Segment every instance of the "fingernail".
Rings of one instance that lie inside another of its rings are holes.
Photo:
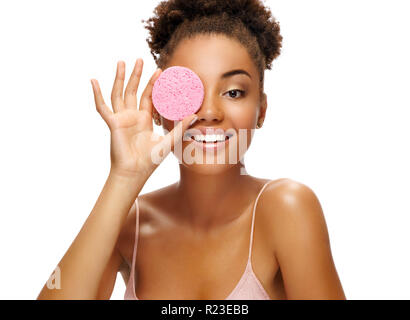
[[[137,60],[137,66],[141,66],[142,62],[142,60],[143,59],[139,58]]]
[[[160,69],[157,69],[152,76],[152,81],[155,81],[157,79],[159,72]]]
[[[190,124],[188,125],[190,126],[198,120],[198,116],[195,116],[195,118],[191,120]]]

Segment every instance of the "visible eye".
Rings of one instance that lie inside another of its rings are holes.
[[[240,92],[241,94],[241,96],[242,98],[245,93],[245,91],[237,89],[233,89],[226,92],[230,94],[228,95],[232,98],[237,98],[237,93],[235,96],[235,92]],[[233,94],[234,96],[231,95]]]

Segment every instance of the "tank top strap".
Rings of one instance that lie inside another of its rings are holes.
[[[251,258],[252,246],[253,242],[254,224],[256,207],[260,196],[267,185],[274,180],[268,180],[263,186],[257,196],[253,207],[252,220],[251,228],[250,241],[249,249],[248,260],[252,259]]]
[[[130,278],[134,279],[135,267],[136,254],[137,252],[138,243],[139,225],[139,214],[138,197],[137,197],[135,202],[136,208],[136,220],[135,239],[134,244],[132,262]]]

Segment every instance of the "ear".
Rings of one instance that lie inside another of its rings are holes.
[[[260,106],[259,113],[257,121],[257,127],[260,128],[262,127],[265,117],[267,108],[267,95],[264,93],[262,93],[262,96]]]

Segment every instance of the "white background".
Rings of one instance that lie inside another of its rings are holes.
[[[329,231],[334,261],[348,299],[410,299],[409,212],[410,151],[409,102],[410,47],[408,37],[410,28],[408,1],[324,1],[283,1],[265,1],[280,23],[284,39],[282,54],[273,64],[273,69],[265,73],[265,90],[268,96],[268,112],[263,128],[257,131],[245,159],[249,174],[259,177],[273,179],[285,177],[304,183],[314,190],[322,204]],[[145,65],[138,97],[156,68],[145,39],[149,36],[140,20],[150,18],[158,1],[134,1],[0,1],[1,58],[0,63],[0,95],[1,99],[0,218],[0,299],[35,299],[54,268],[65,253],[92,209],[107,177],[109,166],[109,129],[95,110],[90,79],[98,79],[108,103],[117,60],[124,60],[127,65],[127,78],[137,57],[143,57]],[[173,183],[179,178],[176,159],[171,154],[147,182],[142,193]],[[112,299],[123,299],[125,286],[119,273]]]

